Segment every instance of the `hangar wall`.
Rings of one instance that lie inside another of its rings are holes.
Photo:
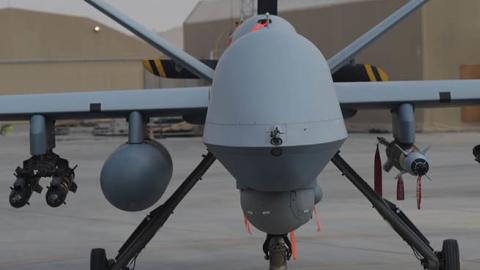
[[[0,94],[36,93],[43,92],[87,91],[117,89],[144,89],[144,73],[141,59],[159,57],[159,53],[135,37],[126,35],[87,18],[9,8],[0,10],[0,33],[2,33],[2,42],[0,42]],[[94,26],[99,26],[101,31],[94,31]]]
[[[70,61],[60,62],[14,63],[0,63],[0,72],[1,76],[0,89],[0,94],[6,94],[59,92],[88,91],[118,89],[144,89],[143,66],[139,60],[120,61],[80,61],[74,62]]]
[[[432,80],[439,79],[456,79],[460,78],[460,67],[463,65],[476,65],[480,64],[480,24],[478,19],[480,15],[480,1],[476,0],[464,0],[460,1],[442,0],[435,0],[428,3],[422,11],[423,37],[424,50],[423,59],[423,67],[424,79]],[[446,109],[436,109],[426,110],[424,115],[425,119],[424,128],[430,130],[461,130],[478,129],[480,123],[469,123],[467,124],[462,122],[462,108],[450,108]]]

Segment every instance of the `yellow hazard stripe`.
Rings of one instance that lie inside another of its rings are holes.
[[[153,74],[154,74],[154,73],[151,66],[149,62],[149,60],[143,60],[143,65],[146,70]]]
[[[167,77],[163,66],[160,59],[156,59],[155,62],[155,64],[157,68],[158,72],[160,76],[165,78],[166,77]]]
[[[389,77],[387,73],[382,69],[381,68],[377,68],[379,74],[382,81],[389,81]]]
[[[364,66],[370,81],[377,81],[375,76],[371,65],[367,64],[364,65]]]

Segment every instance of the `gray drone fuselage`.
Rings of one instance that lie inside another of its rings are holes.
[[[213,83],[211,87],[203,140],[208,148],[234,177],[241,192],[241,202],[243,211],[252,224],[262,231],[272,234],[282,234],[290,232],[307,222],[311,217],[313,207],[320,199],[316,178],[347,137],[347,133],[328,64],[321,52],[309,41],[295,32],[294,28],[287,21],[275,16],[269,16],[270,23],[257,31],[251,31],[261,20],[266,20],[264,15],[251,18],[240,26],[233,35],[233,42],[220,59],[215,71]]]

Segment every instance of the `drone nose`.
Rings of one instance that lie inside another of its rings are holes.
[[[428,162],[424,159],[420,158],[413,160],[411,167],[412,171],[415,175],[422,176],[426,174],[429,170],[429,166]]]

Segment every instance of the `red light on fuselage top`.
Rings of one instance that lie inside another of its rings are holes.
[[[264,22],[266,23],[257,23],[251,30],[251,32],[257,32],[259,30],[264,28],[268,26],[268,22]]]

